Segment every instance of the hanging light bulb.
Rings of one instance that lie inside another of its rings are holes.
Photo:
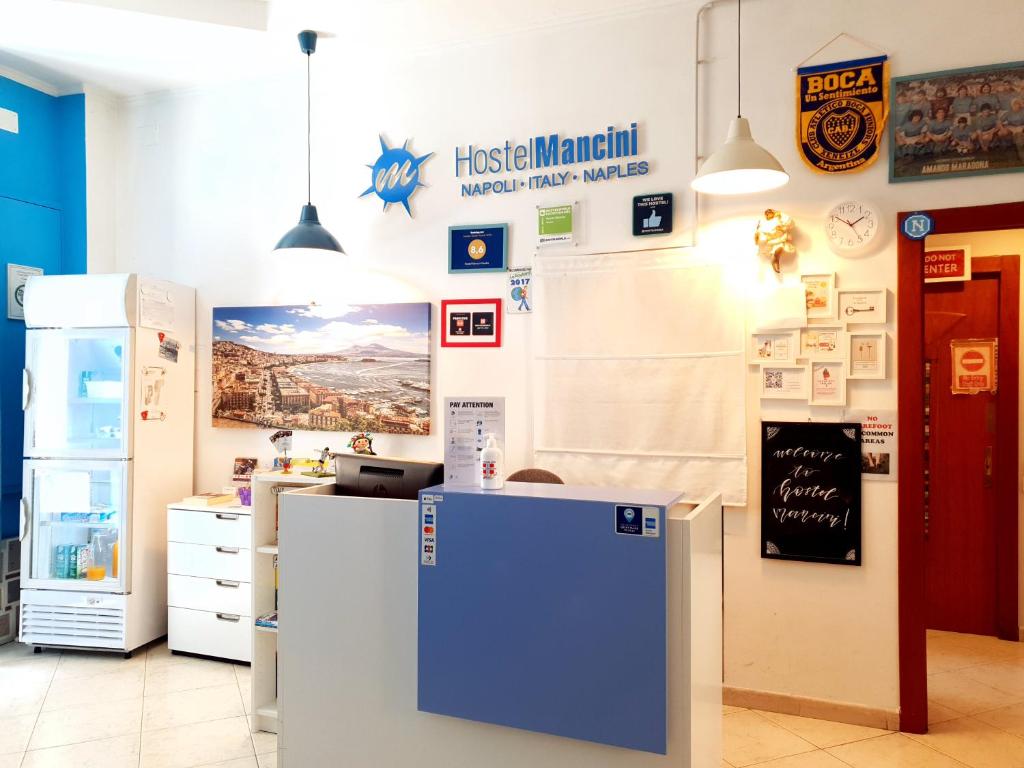
[[[755,193],[780,187],[788,182],[789,176],[776,158],[753,140],[748,120],[741,113],[741,0],[737,0],[737,116],[730,123],[725,143],[706,159],[691,183],[691,187],[702,194],[729,195]]]
[[[310,64],[310,57],[316,51],[317,32],[305,29],[297,35],[301,51],[307,55],[307,202],[302,208],[298,224],[287,232],[275,246],[275,250],[286,249],[319,249],[345,253],[337,240],[320,223],[316,207],[311,202],[311,149]]]

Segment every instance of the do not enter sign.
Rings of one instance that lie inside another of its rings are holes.
[[[971,349],[964,352],[961,358],[961,365],[966,371],[973,372],[981,370],[985,365],[986,360],[982,353],[975,349]]]
[[[953,371],[951,390],[953,394],[977,394],[981,392],[995,392],[997,372],[997,339],[968,339],[951,341],[951,352]]]

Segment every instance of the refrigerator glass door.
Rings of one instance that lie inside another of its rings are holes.
[[[130,447],[131,339],[132,330],[127,328],[107,329],[63,329],[29,330],[26,337],[26,369],[24,377],[23,406],[26,412],[25,431],[25,455],[29,457],[66,458],[126,458],[130,456]]]
[[[27,511],[23,522],[28,528],[22,531],[23,552],[28,552],[28,579],[23,578],[23,587],[46,589],[127,593],[129,568],[128,555],[130,551],[130,511],[128,507],[128,474],[132,462],[122,461],[26,461],[25,476]]]

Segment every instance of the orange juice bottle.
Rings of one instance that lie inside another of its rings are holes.
[[[119,559],[119,542],[115,541],[112,550],[112,571],[111,575],[114,579],[118,577]]]

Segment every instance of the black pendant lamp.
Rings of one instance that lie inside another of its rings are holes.
[[[316,50],[317,32],[310,30],[305,30],[297,34],[301,51],[307,55],[307,203],[303,205],[298,224],[287,232],[276,245],[275,250],[286,249],[318,249],[345,253],[337,240],[320,224],[316,207],[311,202],[310,95],[310,57]]]

